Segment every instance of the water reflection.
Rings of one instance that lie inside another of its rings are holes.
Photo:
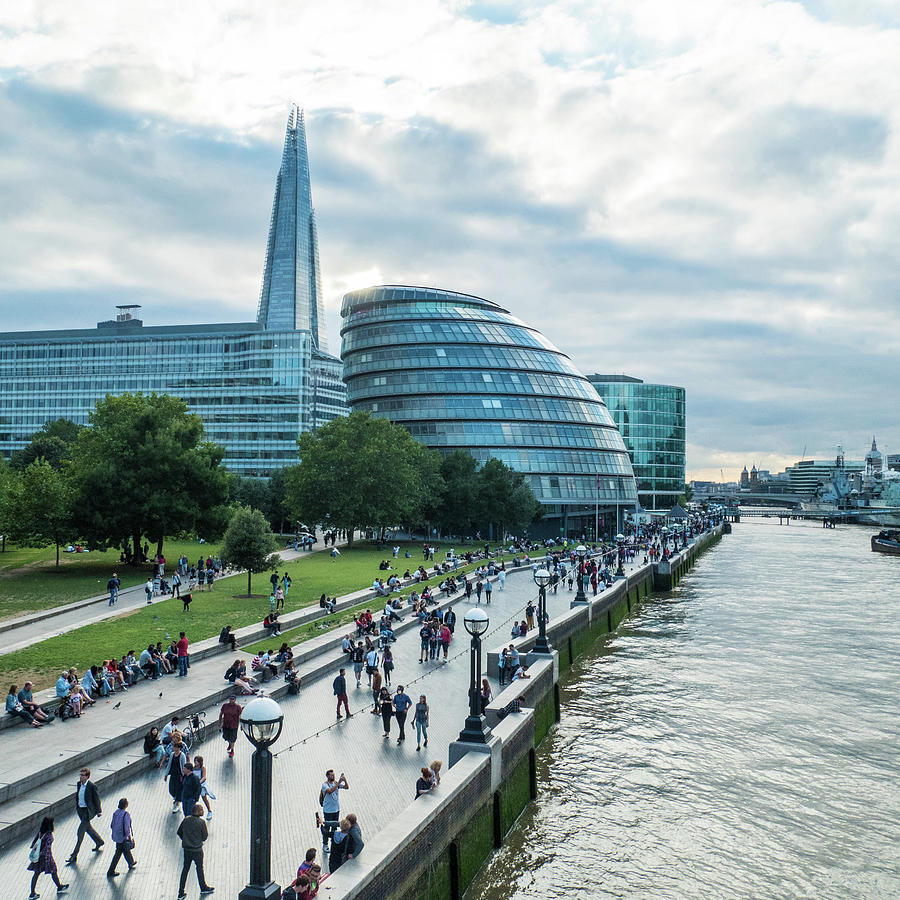
[[[541,794],[469,892],[469,898],[694,897],[897,897],[900,893],[897,847],[900,836],[900,766],[896,702],[900,632],[900,560],[869,552],[869,529],[850,527],[826,530],[811,524],[783,527],[766,520],[744,524],[705,557],[675,593],[651,602],[575,666],[562,685],[564,720],[537,755]]]

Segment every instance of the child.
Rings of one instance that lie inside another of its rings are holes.
[[[206,781],[207,774],[203,757],[195,755],[193,764],[195,772],[199,772],[200,776],[201,790],[201,800],[207,808],[207,813],[206,817],[207,821],[211,820],[213,816],[209,799],[216,800],[216,796],[207,788]]]

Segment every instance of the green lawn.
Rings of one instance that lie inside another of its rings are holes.
[[[150,563],[140,567],[127,567],[119,563],[119,550],[84,553],[60,553],[60,567],[55,566],[55,548],[32,549],[15,547],[7,543],[7,550],[0,554],[0,620],[12,618],[82,600],[105,593],[107,581],[113,571],[118,572],[123,588],[141,584],[152,570]],[[194,564],[200,556],[215,555],[219,545],[214,543],[184,542],[173,539],[164,545],[168,573],[171,569],[183,551]]]
[[[152,640],[166,643],[169,636],[177,637],[180,630],[185,630],[190,640],[195,642],[218,634],[225,623],[236,629],[261,621],[269,610],[268,572],[253,577],[254,598],[246,598],[246,574],[216,581],[211,591],[196,592],[189,613],[183,613],[181,601],[167,599],[98,623],[85,626],[0,657],[0,676],[4,682],[21,684],[27,679],[35,682],[36,688],[47,687],[54,683],[61,669],[76,665],[81,673],[91,664],[132,649],[138,652]],[[289,571],[293,583],[286,601],[286,612],[318,603],[320,595],[340,596],[368,586],[380,573],[377,565],[391,553],[360,543],[349,550],[343,549],[337,560],[332,560],[328,552],[319,552],[282,566],[280,572]],[[421,545],[413,543],[401,546],[401,557],[394,562],[398,575],[422,561]],[[293,630],[300,632],[310,628],[308,636],[322,633],[315,622]],[[333,628],[352,620],[351,610],[337,616]],[[253,647],[270,647],[273,641],[267,640]],[[407,546],[413,557],[408,560],[402,555]]]

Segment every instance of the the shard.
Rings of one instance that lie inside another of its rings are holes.
[[[264,273],[257,319],[266,330],[293,329],[310,332],[315,349],[323,351],[327,349],[315,214],[312,208],[307,143],[302,111],[294,105],[289,116],[285,137],[282,161],[278,175],[268,238]]]

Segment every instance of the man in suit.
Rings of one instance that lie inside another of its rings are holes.
[[[85,834],[90,835],[96,845],[91,852],[99,852],[105,843],[90,823],[93,818],[101,815],[102,810],[98,791],[95,785],[90,780],[91,771],[87,768],[82,768],[75,794],[76,809],[79,819],[76,844],[65,864],[74,865],[77,861],[77,857]]]

